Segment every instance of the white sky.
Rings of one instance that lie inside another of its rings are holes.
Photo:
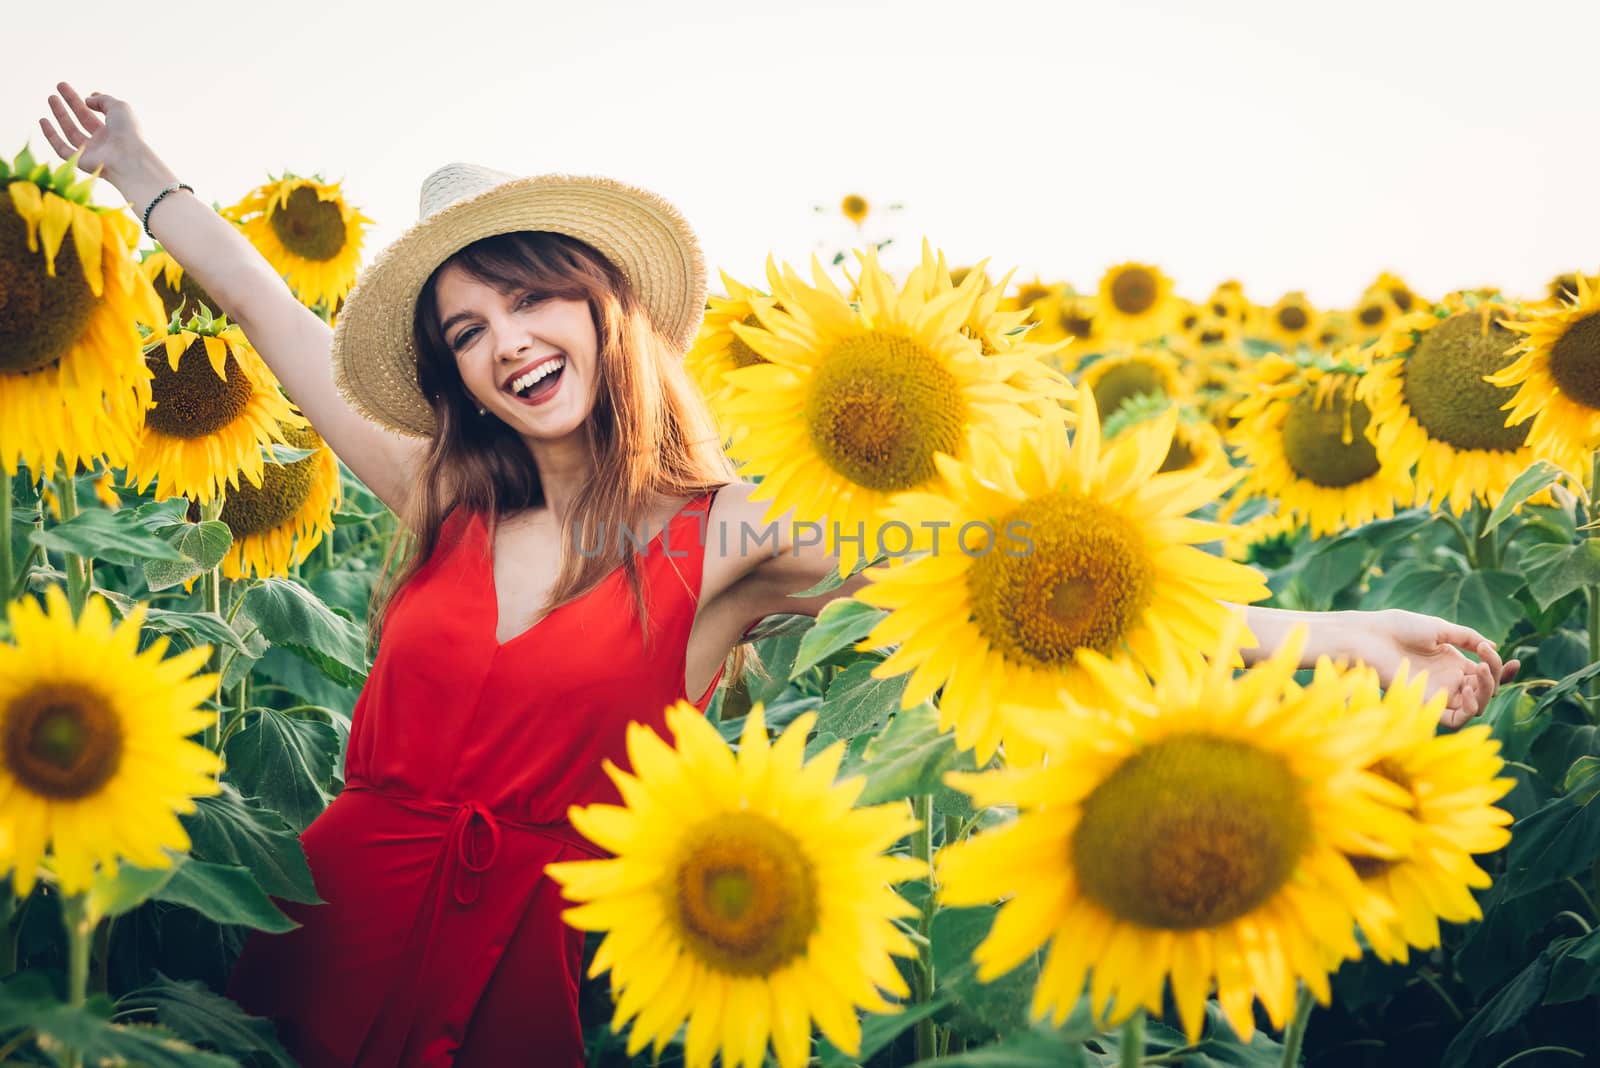
[[[459,158],[518,173],[603,173],[655,189],[679,205],[700,233],[711,266],[758,283],[768,252],[793,260],[853,243],[856,231],[831,211],[846,191],[906,207],[869,219],[865,237],[895,236],[902,267],[925,234],[957,264],[982,258],[1090,288],[1106,265],[1133,257],[1157,262],[1196,300],[1231,275],[1259,302],[1300,287],[1317,303],[1349,304],[1379,269],[1392,267],[1425,293],[1492,283],[1531,296],[1558,270],[1600,270],[1600,216],[1591,190],[1600,171],[1593,74],[1600,22],[1597,0],[1300,3],[1284,0],[1027,3],[1016,0],[807,0],[780,4],[647,0],[401,0],[252,3],[176,0],[150,5],[7,3],[5,63],[0,64],[0,147],[9,157],[26,140],[50,156],[34,122],[58,79],[132,102],[148,138],[200,195],[226,203],[281,169],[345,178],[348,195],[376,221],[367,250],[375,253],[415,220],[418,185],[431,169]]]

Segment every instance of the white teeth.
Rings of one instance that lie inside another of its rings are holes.
[[[565,367],[565,360],[563,356],[547,362],[512,381],[510,388],[512,392],[519,393],[535,384],[555,371]]]

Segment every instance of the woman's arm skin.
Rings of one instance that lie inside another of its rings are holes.
[[[1520,667],[1520,660],[1503,662],[1493,643],[1471,628],[1423,614],[1397,609],[1377,611],[1301,612],[1256,606],[1231,606],[1245,613],[1246,622],[1259,645],[1242,653],[1247,664],[1263,659],[1279,646],[1296,624],[1306,624],[1309,638],[1301,659],[1301,667],[1312,667],[1319,657],[1363,662],[1377,671],[1383,685],[1388,686],[1404,661],[1409,663],[1409,673],[1428,672],[1428,695],[1444,690],[1449,697],[1441,722],[1456,729],[1485,710],[1499,683],[1511,681]],[[1479,656],[1478,663],[1468,659],[1463,651]]]
[[[1258,644],[1242,653],[1247,664],[1258,662],[1278,649],[1296,624],[1305,624],[1309,633],[1302,664],[1310,668],[1320,656],[1364,662],[1377,671],[1384,686],[1393,681],[1402,661],[1409,661],[1412,674],[1427,670],[1429,696],[1442,690],[1449,696],[1441,723],[1457,728],[1484,710],[1500,682],[1511,680],[1519,666],[1518,660],[1503,664],[1492,643],[1472,629],[1429,616],[1397,610],[1370,612],[1297,612],[1263,607],[1231,605],[1244,616]],[[736,482],[719,492],[708,523],[702,595],[706,600],[696,627],[711,626],[719,635],[726,634],[730,648],[749,625],[774,614],[817,615],[828,602],[851,595],[870,581],[860,572],[830,592],[806,599],[789,596],[816,584],[838,565],[838,558],[814,544],[796,546],[790,534],[791,512],[771,526],[762,521],[767,504],[748,500],[753,484]],[[722,551],[717,534],[717,523],[726,524],[726,552]],[[738,529],[742,523],[752,532],[741,547]],[[1482,662],[1470,661],[1460,650],[1472,651]]]
[[[424,448],[423,442],[386,431],[351,408],[334,386],[330,359],[331,329],[293,296],[283,280],[237,229],[196,196],[180,190],[166,196],[150,215],[150,229],[168,253],[210,293],[230,319],[238,324],[320,435],[352,472],[390,508],[400,510]],[[97,170],[127,199],[137,214],[177,177],[141,137],[132,110],[125,102],[98,92],[84,100],[68,83],[60,83],[48,102],[56,121],[39,120],[46,140],[64,160],[80,149],[79,167],[88,173]]]

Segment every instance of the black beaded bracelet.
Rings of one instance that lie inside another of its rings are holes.
[[[166,196],[181,189],[194,194],[194,188],[183,182],[175,182],[159,192],[144,210],[142,220],[143,230],[154,241],[154,235],[150,232],[148,223],[152,211]]]

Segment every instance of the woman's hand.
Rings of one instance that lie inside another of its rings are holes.
[[[1301,666],[1310,668],[1321,655],[1337,660],[1359,661],[1374,669],[1385,688],[1395,679],[1402,663],[1409,663],[1409,675],[1427,672],[1426,694],[1447,693],[1447,705],[1440,722],[1455,729],[1484,711],[1500,683],[1512,680],[1521,664],[1517,659],[1503,663],[1493,644],[1473,629],[1427,615],[1398,609],[1375,611],[1301,612],[1252,606],[1245,610],[1247,623],[1259,644],[1244,654],[1248,664],[1277,649],[1294,625],[1305,624],[1309,631]],[[1478,663],[1467,658],[1465,651],[1480,657]]]
[[[1402,662],[1409,662],[1409,674],[1427,671],[1427,696],[1443,691],[1449,696],[1441,722],[1454,729],[1485,710],[1499,684],[1513,679],[1521,664],[1516,660],[1503,663],[1493,644],[1473,629],[1416,612],[1394,609],[1375,612],[1338,613],[1339,619],[1331,623],[1341,630],[1334,643],[1348,658],[1361,661],[1376,670],[1385,687],[1393,680]],[[1470,661],[1462,651],[1478,655],[1479,662]]]
[[[133,111],[127,103],[102,93],[93,93],[83,99],[69,83],[62,82],[47,100],[56,123],[44,118],[38,120],[45,139],[63,160],[81,151],[77,164],[84,172],[99,173],[134,203],[139,203],[135,190],[127,187],[138,184],[142,174],[152,169],[152,163],[159,163],[141,135]]]

